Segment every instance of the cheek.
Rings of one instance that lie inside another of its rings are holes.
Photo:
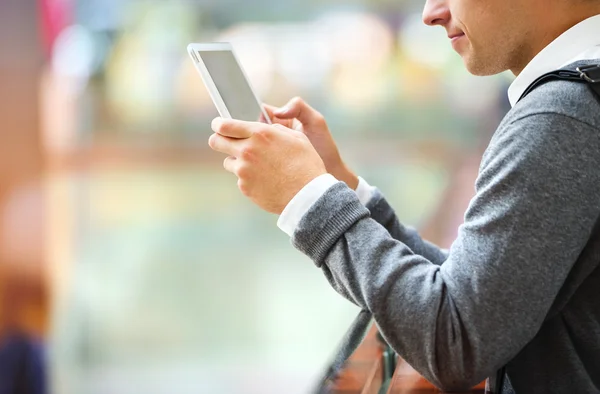
[[[457,0],[450,2],[449,6],[452,14],[453,26],[461,30],[466,34],[470,41],[480,42],[492,32],[497,31],[498,27],[496,22],[498,13],[501,7],[499,6],[494,7],[493,3],[497,3],[499,0]]]

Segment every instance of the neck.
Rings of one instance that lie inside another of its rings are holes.
[[[575,8],[574,4],[568,11],[564,10],[555,12],[555,17],[548,17],[549,22],[540,28],[540,25],[535,27],[540,32],[530,31],[525,35],[530,39],[521,45],[522,51],[515,61],[515,65],[509,69],[515,76],[519,75],[529,62],[540,52],[553,41],[566,31],[577,24],[590,17],[600,14],[600,6],[594,1],[593,7],[589,6],[585,4]]]

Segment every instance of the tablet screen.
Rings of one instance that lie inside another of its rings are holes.
[[[259,121],[262,113],[261,108],[236,59],[231,51],[202,51],[197,53],[202,59],[220,95],[232,118],[247,121]]]

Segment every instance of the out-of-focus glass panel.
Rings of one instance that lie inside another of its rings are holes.
[[[68,190],[64,203],[77,213],[73,230],[71,283],[56,311],[53,355],[57,393],[128,393],[140,390],[149,393],[179,392],[252,393],[307,392],[323,373],[345,331],[358,312],[357,308],[334,293],[318,269],[302,255],[293,252],[284,236],[276,227],[272,216],[250,209],[249,203],[240,197],[229,174],[191,167],[166,170],[107,171],[91,175],[54,180],[55,184]]]

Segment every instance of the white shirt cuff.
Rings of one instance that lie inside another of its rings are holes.
[[[291,237],[303,217],[314,203],[332,186],[339,181],[330,174],[323,174],[310,182],[301,189],[292,199],[285,208],[279,218],[277,224],[279,228]]]
[[[282,212],[277,222],[278,227],[287,234],[292,237],[295,230],[304,216],[316,201],[332,186],[339,181],[330,174],[323,174],[310,182],[306,185],[295,195]],[[367,183],[363,178],[359,177],[359,182],[356,191],[358,198],[363,205],[366,205],[372,197],[374,188]]]
[[[366,206],[373,196],[374,190],[375,188],[369,185],[363,178],[359,176],[358,179],[359,181],[356,190],[357,195],[361,203]]]

